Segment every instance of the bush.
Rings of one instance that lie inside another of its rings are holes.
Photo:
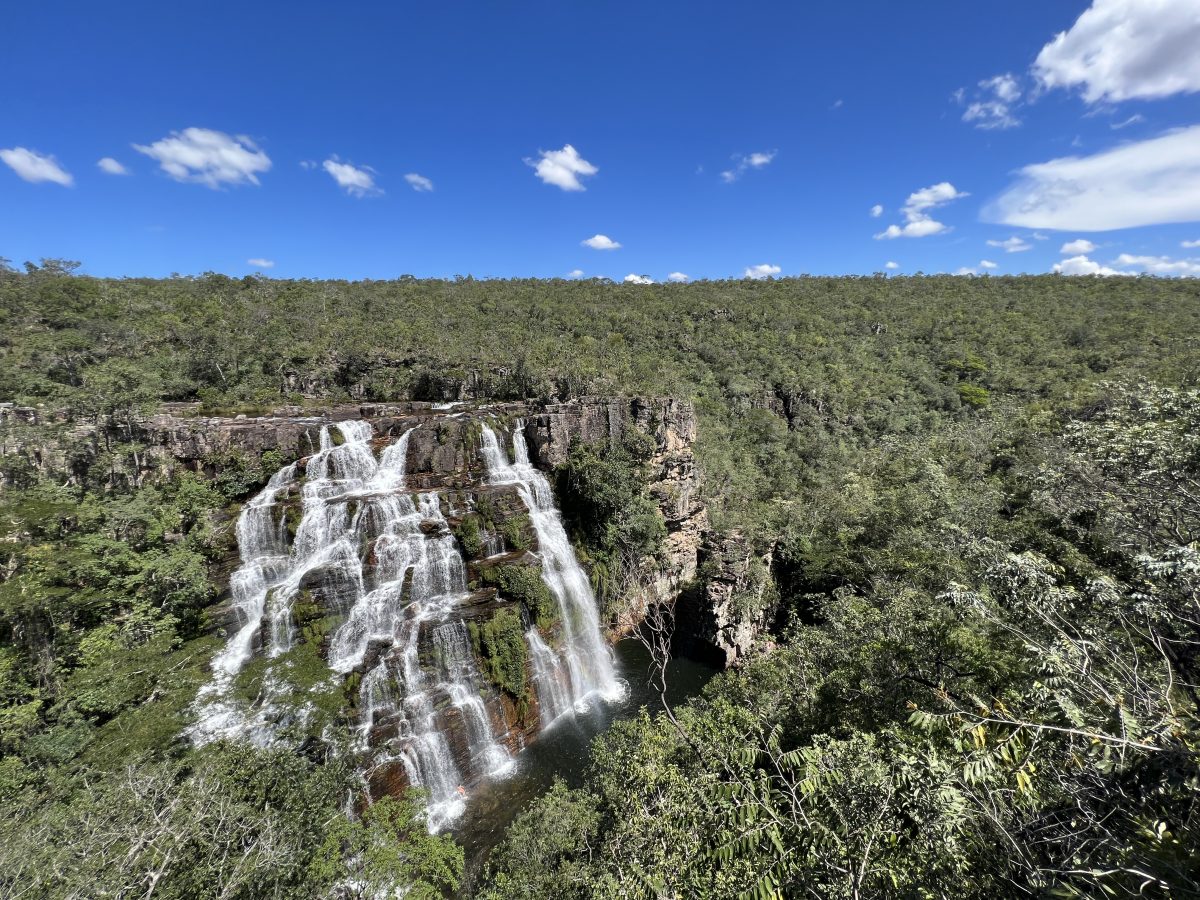
[[[485,583],[497,586],[501,594],[513,601],[523,603],[540,629],[548,629],[556,623],[559,617],[558,602],[542,578],[539,568],[531,566],[495,566],[483,570],[482,576]]]
[[[985,388],[971,384],[960,384],[958,387],[959,398],[963,404],[974,409],[980,409],[989,405],[990,401],[990,394]]]
[[[454,533],[462,548],[465,557],[469,559],[480,558],[483,554],[484,546],[478,519],[476,516],[471,515],[464,518],[460,524],[454,529]]]
[[[529,546],[527,531],[530,521],[528,516],[521,516],[505,522],[501,532],[508,546],[514,550],[527,550]]]
[[[520,613],[512,608],[505,608],[500,610],[490,619],[482,623],[470,622],[468,628],[473,648],[483,665],[484,672],[494,684],[522,704],[528,701],[527,653]]]

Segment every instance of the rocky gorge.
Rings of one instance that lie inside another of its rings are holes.
[[[5,452],[24,454],[30,465],[70,479],[73,466],[94,463],[114,440],[136,448],[112,464],[112,478],[140,482],[180,468],[218,479],[241,466],[267,462],[271,479],[236,515],[239,555],[220,578],[230,588],[208,614],[214,630],[228,639],[196,704],[193,741],[235,736],[260,743],[347,739],[359,756],[372,795],[396,794],[412,783],[429,789],[434,827],[454,821],[477,780],[504,773],[520,751],[554,720],[620,691],[606,644],[637,628],[649,607],[663,604],[675,611],[678,649],[722,667],[738,662],[763,632],[770,614],[744,615],[738,600],[752,587],[752,558],[739,537],[711,535],[695,453],[697,422],[693,406],[668,398],[584,398],[568,402],[483,404],[410,402],[279,409],[268,415],[204,416],[195,406],[175,405],[122,426],[57,423],[36,409],[3,409]],[[638,561],[615,606],[601,612],[567,539],[547,475],[564,466],[573,447],[614,445],[629,431],[648,437],[652,448],[644,469],[645,489],[662,518],[666,536],[659,551]]]

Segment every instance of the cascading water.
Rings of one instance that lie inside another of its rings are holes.
[[[623,698],[626,689],[616,676],[613,653],[601,635],[597,605],[587,577],[570,545],[546,477],[531,464],[521,423],[513,432],[514,462],[510,462],[493,429],[484,423],[481,449],[492,484],[516,484],[538,538],[542,578],[558,601],[563,633],[562,651],[556,652],[545,644],[534,627],[526,633],[544,726],[568,710],[585,708],[589,699],[597,696],[609,702]]]
[[[230,581],[239,628],[213,662],[213,677],[196,698],[197,721],[189,733],[197,743],[238,736],[264,745],[277,739],[273,701],[281,686],[272,672],[264,678],[257,704],[238,702],[233,690],[238,675],[254,655],[258,643],[267,659],[280,658],[295,647],[298,639],[293,607],[303,591],[318,587],[325,612],[343,617],[327,644],[331,680],[348,674],[373,659],[359,686],[359,750],[374,748],[374,764],[399,760],[411,783],[429,791],[429,826],[436,831],[458,816],[465,806],[465,779],[503,775],[513,762],[495,733],[464,624],[451,613],[467,594],[464,564],[434,491],[412,496],[405,492],[405,463],[411,430],[385,449],[378,461],[370,446],[374,430],[364,421],[322,427],[319,448],[308,460],[300,483],[298,464],[283,467],[243,509],[237,528],[242,563]],[[299,483],[300,521],[289,545],[286,506]],[[467,749],[462,772],[452,750],[452,734]],[[435,664],[422,666],[422,647],[432,648]]]

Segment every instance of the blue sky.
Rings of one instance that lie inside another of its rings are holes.
[[[675,2],[584,4],[558,1],[518,3],[62,3],[18,4],[6,10],[0,153],[0,255],[15,262],[54,256],[81,260],[91,275],[147,275],[266,272],[279,277],[509,276],[699,278],[777,274],[942,271],[1200,274],[1200,0],[1077,0],[988,2],[868,0],[823,4]]]

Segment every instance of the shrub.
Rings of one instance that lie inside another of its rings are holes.
[[[482,664],[484,672],[495,685],[523,704],[528,699],[528,682],[526,672],[527,654],[521,617],[517,610],[510,607],[501,609],[490,619],[482,623],[470,622],[468,628],[473,647]]]
[[[463,549],[465,557],[472,559],[482,557],[484,546],[477,516],[466,516],[459,525],[454,529],[454,533]]]
[[[484,570],[482,574],[485,583],[496,585],[501,593],[510,599],[524,604],[539,627],[545,629],[552,627],[558,621],[558,602],[542,578],[540,569],[530,566],[496,566]]]

